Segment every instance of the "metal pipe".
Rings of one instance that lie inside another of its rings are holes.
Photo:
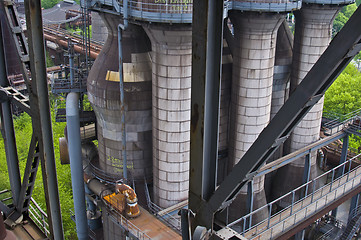
[[[60,240],[64,239],[61,212],[60,207],[58,186],[55,159],[51,121],[47,79],[46,71],[45,52],[43,33],[42,13],[40,0],[25,0],[25,7],[27,22],[29,49],[30,53],[31,65],[32,83],[34,91],[37,95],[40,128],[42,144],[41,157],[44,164],[42,163],[45,180],[43,177],[45,188],[47,192],[49,207],[48,205],[50,219],[49,220],[52,231],[53,238],[56,240]]]
[[[83,176],[83,166],[82,159],[81,142],[80,133],[79,110],[79,98],[78,93],[72,92],[67,95],[66,101],[66,115],[67,125],[69,156],[70,160],[71,174],[73,193],[75,216],[76,225],[77,231],[77,235],[79,240],[88,240],[88,229],[86,212],[85,195]]]
[[[74,82],[74,51],[73,44],[72,44],[70,39],[68,43],[69,59],[70,74],[70,78],[71,86],[73,86]]]
[[[118,26],[118,48],[119,66],[119,70],[120,90],[120,95],[121,113],[122,135],[121,133],[122,141],[122,145],[123,165],[123,176],[125,183],[127,180],[127,169],[126,148],[126,136],[125,115],[125,111],[124,96],[124,92],[123,71],[123,65],[122,44],[122,32],[125,28],[125,24],[124,26],[120,24]]]
[[[128,26],[128,0],[124,0],[123,3],[123,7],[124,13],[123,11],[124,23],[124,31]]]
[[[3,135],[5,146],[7,165],[13,200],[13,204],[17,205],[20,193],[21,187],[21,182],[16,144],[14,127],[10,102],[6,101],[1,104],[1,123],[4,130],[4,135]],[[3,38],[0,38],[0,83],[1,87],[9,86],[7,75],[5,55],[4,49]],[[0,23],[0,34],[2,32],[1,21]],[[4,36],[2,33],[0,36]]]

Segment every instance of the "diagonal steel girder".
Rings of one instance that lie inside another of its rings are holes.
[[[195,203],[190,202],[190,206],[198,205],[193,223],[193,228],[197,226],[204,226],[212,229],[215,218],[215,214],[229,205],[239,192],[242,187],[256,174],[256,170],[268,159],[281,143],[285,141],[294,128],[321,97],[346,66],[361,49],[361,29],[359,25],[361,21],[361,8],[359,7],[340,32],[335,37],[326,50],[283,106],[274,117],[269,124],[261,133],[255,142],[237,164],[236,164],[231,172],[208,199],[199,199]],[[191,165],[193,160],[191,157]],[[199,159],[194,160],[199,162]]]

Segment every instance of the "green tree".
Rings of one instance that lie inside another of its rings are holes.
[[[324,111],[331,112],[343,115],[351,112],[361,108],[361,74],[353,64],[349,64],[336,80],[326,92],[325,96]]]
[[[324,109],[324,113],[330,113],[338,115],[344,115],[360,109],[361,109],[361,74],[353,64],[349,64],[346,68],[340,75],[326,92],[325,95]],[[361,144],[361,138],[353,134],[350,138],[350,146],[355,149],[358,149]]]
[[[350,18],[357,8],[357,5],[355,4],[349,4],[351,5],[344,6],[340,12],[338,14],[335,19],[333,24],[333,28],[334,34],[338,33],[346,23],[348,20]]]

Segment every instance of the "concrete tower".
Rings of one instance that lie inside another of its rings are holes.
[[[125,104],[126,114],[126,134],[127,140],[126,147],[128,176],[129,180],[144,180],[145,176],[151,183],[152,175],[152,161],[151,134],[152,128],[151,107],[151,66],[149,57],[150,43],[142,27],[130,23],[128,29],[123,32],[122,42],[123,46],[123,61]],[[120,180],[123,176],[122,138],[121,135],[122,130],[119,79],[118,71],[118,52],[117,27],[120,22],[119,16],[108,14],[102,14],[103,19],[107,26],[108,30],[108,38],[101,52],[97,58],[89,74],[87,85],[89,99],[94,109],[97,119],[97,125],[99,161],[91,164],[93,168],[93,172],[100,177],[112,180]]]
[[[291,78],[291,93],[303,79],[314,64],[322,54],[329,44],[332,34],[332,27],[333,21],[337,13],[341,8],[343,4],[350,3],[354,1],[324,1],[304,0],[301,10],[295,13],[296,17],[296,27],[295,31]],[[309,112],[293,131],[285,146],[286,154],[297,150],[318,140],[320,131],[323,105],[323,97]],[[296,161],[279,170],[277,174],[277,179],[274,183],[274,191],[277,192],[276,197],[280,196],[301,185],[304,171],[305,158],[303,157]],[[310,179],[316,176],[316,152],[311,152],[311,170]]]
[[[153,176],[154,202],[164,209],[188,198],[189,176],[190,128],[191,96],[191,69],[192,33],[190,24],[176,24],[172,25],[162,24],[153,24],[144,27],[152,43],[152,87],[153,97],[152,101],[153,115]]]
[[[238,8],[246,12],[236,11],[231,11],[229,15],[234,27],[233,70],[231,106],[230,131],[229,151],[230,161],[230,167],[237,163],[257,138],[259,134],[266,126],[270,120],[275,54],[277,31],[284,18],[283,14],[275,13],[290,11],[289,1],[281,1],[281,5],[285,8],[280,12],[279,5],[274,5],[271,1],[254,1],[258,3],[251,3],[247,1],[238,1],[234,3],[233,10]],[[231,219],[238,218],[246,214],[249,210],[246,203],[247,195],[247,189],[245,186],[241,191],[241,193],[232,204],[230,213]],[[256,209],[266,204],[266,200],[264,188],[264,176],[253,180],[253,209]],[[266,210],[254,218],[254,222],[258,222],[267,216]],[[297,2],[294,2],[294,8],[298,7]],[[274,12],[277,7],[278,11]]]

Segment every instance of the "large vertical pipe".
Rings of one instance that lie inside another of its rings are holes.
[[[272,89],[274,68],[276,39],[278,28],[282,22],[283,15],[272,13],[262,13],[242,12],[234,11],[229,14],[234,27],[233,71],[231,103],[230,136],[229,157],[229,171],[242,157],[257,138],[259,134],[266,126],[270,119]],[[231,218],[234,219],[244,215],[249,211],[246,208],[247,190],[244,186],[241,193],[233,203],[232,211],[230,213]],[[256,209],[266,204],[264,188],[264,177],[254,179],[254,208]],[[257,222],[267,216],[267,210],[260,212],[252,221]]]
[[[126,182],[128,178],[127,175],[127,164],[126,143],[126,137],[125,118],[125,114],[124,91],[123,67],[123,63],[122,42],[122,26],[120,23],[118,26],[118,55],[119,63],[118,61],[119,66],[119,70],[120,100],[121,120],[121,132],[122,146],[123,166],[123,177]]]
[[[86,212],[85,195],[83,175],[82,153],[81,146],[80,130],[79,113],[79,98],[78,93],[70,92],[66,99],[66,117],[67,123],[68,143],[70,163],[73,194],[75,215],[77,234],[79,240],[84,240],[88,239],[88,229]]]
[[[3,127],[5,135],[3,137],[5,141],[5,146],[8,171],[14,205],[17,205],[19,197],[21,186],[20,174],[16,144],[14,127],[13,122],[10,101],[5,102],[1,103],[1,120]],[[7,79],[7,73],[5,55],[4,49],[3,38],[1,38],[0,41],[0,86],[3,87],[9,86],[9,83]],[[0,30],[1,36],[4,36],[2,30],[1,21],[0,23]]]
[[[25,4],[27,23],[29,46],[31,63],[32,85],[37,95],[39,115],[40,125],[41,129],[42,149],[41,153],[43,154],[42,158],[45,164],[41,165],[45,167],[43,177],[48,195],[49,205],[50,225],[52,228],[53,238],[56,240],[60,240],[64,238],[61,213],[60,207],[58,186],[53,141],[48,90],[46,70],[44,41],[42,29],[43,29],[41,6],[40,0],[26,0]]]

